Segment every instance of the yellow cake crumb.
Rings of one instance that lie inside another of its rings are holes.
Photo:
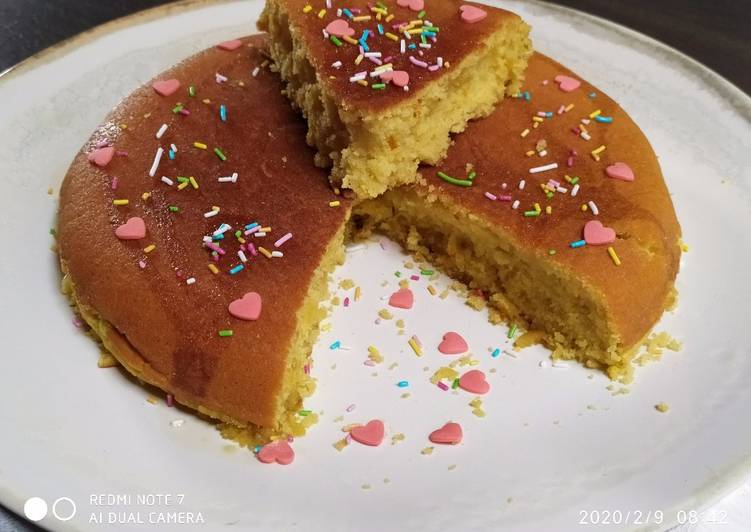
[[[381,309],[378,313],[379,317],[385,320],[389,320],[393,318],[393,316],[389,310],[385,309]]]
[[[660,402],[653,407],[658,411],[662,413],[667,413],[669,410],[669,406],[668,404],[664,402]]]
[[[431,455],[433,452],[434,448],[433,446],[429,446],[422,449],[421,452],[422,455]]]
[[[334,306],[336,306],[340,305],[341,301],[339,297],[337,296],[333,296],[331,299],[331,304]]]
[[[339,283],[339,287],[345,290],[348,290],[355,286],[354,280],[350,279],[344,279]]]
[[[368,358],[375,363],[380,363],[384,361],[383,357],[378,350],[378,349],[373,346],[369,346],[368,349]]]
[[[116,367],[118,364],[117,360],[109,352],[103,351],[100,354],[97,364],[99,368],[105,368]]]
[[[156,397],[152,396],[148,396],[146,399],[147,402],[151,404],[156,404],[158,403],[158,399]]]
[[[395,445],[395,444],[405,440],[406,436],[402,433],[398,433],[394,435],[393,435],[391,439],[391,445]]]

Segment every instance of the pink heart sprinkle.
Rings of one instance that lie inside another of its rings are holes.
[[[610,244],[616,240],[616,234],[614,229],[604,226],[599,220],[591,220],[584,225],[583,232],[584,239],[588,245],[599,245]]]
[[[275,462],[282,465],[287,465],[293,462],[295,455],[293,450],[287,441],[281,440],[269,443],[263,446],[256,455],[259,461],[266,463],[273,463]]]
[[[333,35],[337,37],[352,36],[355,32],[354,28],[351,28],[346,20],[342,19],[335,19],[326,26],[325,30],[328,34]]]
[[[242,298],[232,301],[228,307],[229,312],[233,317],[244,320],[253,321],[257,320],[261,314],[262,306],[262,299],[259,293],[254,292],[250,292],[245,294]]]
[[[412,292],[409,288],[402,288],[392,294],[389,299],[389,305],[393,307],[399,308],[408,309],[412,308],[414,301],[414,296]]]
[[[233,39],[235,40],[230,40],[219,43],[217,46],[220,49],[228,51],[233,51],[237,49],[242,46],[242,41],[239,39]]]
[[[466,391],[480,395],[487,393],[490,389],[490,385],[486,380],[485,374],[479,370],[470,370],[460,377],[459,386]]]
[[[578,80],[568,76],[562,75],[558,75],[554,78],[560,89],[565,92],[571,92],[579,88],[582,83]]]
[[[122,240],[136,240],[144,238],[146,235],[146,226],[144,220],[139,217],[131,217],[125,222],[127,223],[121,225],[116,228],[115,233],[116,237]]]
[[[429,436],[430,441],[437,444],[450,444],[454,445],[460,443],[463,436],[462,427],[458,423],[448,422],[442,427],[431,432]]]
[[[362,444],[372,446],[377,446],[381,444],[384,438],[384,423],[380,420],[375,419],[368,422],[366,425],[353,428],[350,432],[352,438]]]
[[[464,353],[468,351],[468,345],[462,336],[455,332],[448,332],[443,335],[443,341],[439,344],[438,349],[441,353],[451,355]]]
[[[469,5],[460,6],[461,19],[465,22],[470,23],[474,23],[478,22],[482,20],[487,17],[487,12],[477,6]]]
[[[606,167],[606,173],[609,177],[626,181],[634,181],[635,177],[633,170],[625,163],[621,162],[617,162],[612,165]]]
[[[161,80],[155,81],[152,85],[153,89],[159,94],[163,96],[170,96],[178,90],[180,86],[180,82],[176,79],[171,79],[167,80]]]
[[[397,5],[403,7],[407,7],[411,10],[417,12],[422,11],[424,7],[424,0],[397,0]]]
[[[104,147],[93,150],[88,156],[88,160],[94,164],[100,167],[104,167],[108,165],[112,159],[115,153],[115,147]]]

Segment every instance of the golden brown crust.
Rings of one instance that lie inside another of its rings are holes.
[[[366,29],[376,33],[367,40],[375,51],[382,52],[382,59],[391,58],[394,70],[403,70],[409,73],[409,93],[395,86],[387,86],[386,90],[376,90],[350,82],[350,76],[378,66],[366,60],[356,66],[355,60],[359,54],[359,46],[344,42],[341,47],[324,38],[322,32],[330,22],[338,18],[347,19],[347,15],[337,16],[337,7],[327,10],[322,19],[317,16],[321,5],[307,13],[303,11],[309,0],[268,0],[279,5],[288,13],[290,26],[306,44],[309,53],[308,58],[315,69],[318,80],[339,105],[347,109],[356,109],[365,114],[379,112],[412,98],[418,98],[421,90],[448,72],[446,67],[433,71],[413,65],[409,59],[410,55],[433,66],[440,56],[444,63],[458,65],[464,57],[484,47],[488,37],[509,22],[521,22],[520,17],[514,13],[482,4],[452,0],[426,1],[424,19],[439,28],[437,40],[430,49],[407,50],[405,54],[400,54],[400,43],[377,34],[377,20],[368,7],[375,4],[366,0],[352,0],[345,5],[350,11],[360,10],[360,15],[373,15],[370,21],[349,23],[356,33],[351,37],[358,40]],[[380,21],[384,30],[402,38],[395,26],[418,19],[418,12],[399,6],[395,0],[384,2],[394,19],[387,23],[384,18]],[[486,19],[474,23],[463,22],[459,10],[462,5],[476,6],[487,13]],[[420,44],[420,36],[414,36],[407,44]],[[267,30],[263,14],[258,27]],[[338,61],[342,63],[341,69],[331,66]]]
[[[168,97],[157,95],[150,83],[134,92],[111,115],[73,161],[60,191],[59,252],[73,282],[80,305],[93,309],[117,331],[120,343],[127,342],[129,356],[126,365],[147,380],[174,394],[179,402],[221,413],[237,421],[272,425],[290,341],[296,329],[296,311],[305,298],[308,286],[330,240],[337,235],[347,216],[348,204],[330,191],[325,172],[312,167],[312,152],[305,146],[305,128],[280,94],[281,86],[276,76],[263,69],[253,78],[250,71],[262,63],[263,36],[245,39],[241,48],[232,52],[214,48],[200,53],[159,77],[179,79],[181,90]],[[294,237],[283,245],[284,258],[252,257],[240,273],[230,276],[227,271],[238,262],[239,242],[229,233],[224,244],[228,255],[215,263],[201,241],[223,222],[239,228],[254,220],[273,229],[266,238],[248,239],[273,251],[273,242],[289,231]],[[227,311],[228,303],[250,291],[261,293],[264,305],[259,321],[236,320]],[[105,137],[128,156],[115,156],[104,169],[87,162],[87,153]],[[148,230],[145,240],[123,241],[114,236],[115,228],[134,215],[144,218]],[[179,150],[173,162],[165,154],[154,178],[147,176],[158,145],[167,149],[174,142]],[[200,188],[178,190],[159,181],[163,175],[175,180],[176,176],[195,176]],[[237,183],[218,183],[217,177],[239,173]],[[185,117],[171,111],[179,101],[192,113]],[[160,141],[154,137],[163,122],[170,126]],[[227,105],[228,122],[219,119],[219,104]],[[220,214],[209,219],[202,216],[214,206],[220,207]],[[228,158],[223,163],[211,150],[218,146]],[[233,329],[234,336],[227,338],[217,336],[221,329]],[[113,206],[112,200],[129,198],[128,206]],[[229,78],[224,84],[215,82],[216,71]],[[195,140],[209,145],[207,151],[193,148]],[[221,272],[214,276],[206,266],[213,262]],[[328,202],[338,198],[343,205],[332,209]],[[190,84],[196,87],[196,98],[187,96]],[[157,248],[148,254],[142,250],[151,243]],[[116,191],[111,186],[113,176],[119,178]],[[197,279],[194,285],[185,284],[188,277]],[[151,192],[151,198],[143,200],[142,193]],[[168,206],[177,206],[180,212],[171,212]]]
[[[501,103],[490,117],[470,124],[465,132],[457,137],[444,162],[436,168],[423,167],[422,172],[427,182],[417,189],[425,195],[432,191],[483,218],[487,224],[500,228],[515,236],[518,246],[536,254],[540,260],[556,263],[575,273],[602,295],[625,348],[638,342],[661,316],[678,270],[680,228],[656,157],[646,137],[623,109],[600,90],[585,81],[574,92],[563,92],[553,80],[558,75],[578,76],[548,57],[537,53],[530,59],[524,90],[529,91],[530,98],[507,99]],[[581,239],[584,223],[595,219],[615,229],[618,238],[612,246],[621,260],[621,266],[615,265],[604,246],[588,246],[572,249],[569,244]],[[437,176],[437,170],[458,178],[466,177],[466,163],[473,164],[477,174],[472,187],[465,188],[446,183]],[[592,140],[586,141],[571,130],[598,108],[604,116],[613,118],[612,124],[593,121],[586,127]],[[605,176],[605,168],[616,162],[624,162],[632,168],[636,177],[632,183]],[[570,191],[566,194],[555,193],[549,201],[539,186],[553,178]],[[492,201],[485,197],[485,191],[497,196],[508,195],[521,202],[517,210],[511,209],[512,201]],[[547,156],[525,156],[541,140],[547,141]],[[576,198],[570,195],[572,187],[563,176],[579,176],[580,189]],[[528,169],[558,162],[558,169],[531,175]],[[532,118],[540,111],[554,113],[535,129]],[[593,200],[600,211],[598,216],[581,210],[581,205]],[[522,212],[533,209],[536,201],[544,212],[539,217],[525,217]],[[602,145],[606,146],[597,162],[589,153]],[[579,153],[572,167],[566,167],[571,149]],[[559,107],[575,104],[570,111],[558,115]],[[524,190],[517,188],[521,179],[527,181]],[[552,206],[552,214],[544,214],[546,205]],[[531,130],[525,138],[520,135],[526,129]]]

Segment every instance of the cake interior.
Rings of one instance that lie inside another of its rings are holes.
[[[270,53],[287,87],[287,95],[308,121],[307,142],[317,150],[316,164],[325,167],[332,166],[331,179],[334,185],[353,190],[359,198],[372,198],[397,185],[416,182],[418,163],[436,164],[445,156],[450,143],[449,134],[463,131],[469,120],[489,115],[499,100],[518,93],[531,48],[527,38],[529,27],[519,19],[510,19],[479,48],[465,57],[459,65],[446,65],[447,71],[413,97],[382,109],[372,110],[353,108],[339,101],[321,81],[309,59],[311,53],[304,41],[290,28],[289,17],[279,2],[268,2],[258,26],[270,34]],[[387,90],[402,90],[391,87]]]

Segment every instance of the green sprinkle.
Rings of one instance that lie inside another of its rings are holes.
[[[546,194],[547,198],[550,199],[553,197],[553,193],[550,191],[549,190]]]
[[[452,383],[451,388],[454,389],[458,388],[459,384],[459,378],[455,378],[453,382]]]
[[[226,161],[228,159],[227,158],[220,148],[216,148],[215,147],[214,152],[222,161]]]
[[[179,207],[175,206],[169,206],[169,211],[174,212],[179,212]]]
[[[343,42],[336,37],[337,36],[331,35],[330,38],[331,42],[335,44],[338,47],[342,46]]]
[[[189,96],[194,97],[195,97],[196,93],[196,90],[194,86],[190,86],[188,92],[189,92]]]
[[[425,18],[426,12],[423,10],[419,12],[417,16],[419,20],[420,19]]]
[[[220,337],[229,337],[233,336],[233,330],[220,330],[218,333]]]
[[[386,86],[385,83],[378,83],[371,85],[371,87],[374,90],[381,90],[385,89]]]
[[[468,180],[473,181],[477,174],[474,170],[470,172],[467,177]]]
[[[461,180],[450,176],[438,170],[437,174],[440,178],[449,183],[454,185],[468,187],[472,185],[472,181],[468,180]]]
[[[239,230],[234,233],[234,235],[238,238],[240,238],[242,236],[242,232]]]
[[[181,183],[187,182],[189,181],[189,177],[177,176],[177,181]]]
[[[311,412],[311,410],[302,410],[298,412],[299,415],[303,417],[308,416]]]
[[[424,31],[433,32],[439,32],[439,27],[431,26],[424,26],[423,29]]]
[[[574,176],[571,181],[571,184],[574,185],[578,183],[579,179],[579,177],[578,176]]]
[[[524,214],[525,217],[535,217],[540,216],[540,212],[535,210],[531,210],[533,211],[525,211]]]
[[[176,114],[182,111],[183,109],[183,105],[181,104],[177,104],[172,110],[172,112]]]
[[[401,272],[399,271],[397,271],[393,274],[397,277],[401,277]]]
[[[515,324],[513,324],[507,335],[507,336],[509,339],[513,339],[517,331],[517,325]]]
[[[421,274],[427,276],[431,276],[435,273],[434,272],[433,270],[422,269],[424,270],[421,270]]]
[[[56,229],[54,228],[50,228],[49,233],[50,235],[55,236],[56,236]]]

